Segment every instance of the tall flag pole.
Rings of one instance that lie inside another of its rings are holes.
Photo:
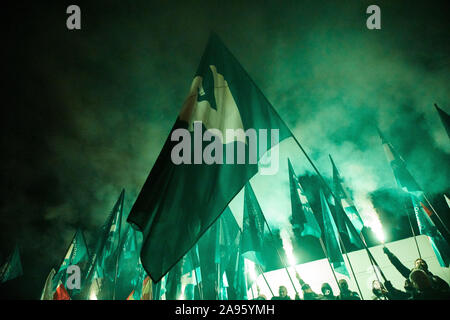
[[[190,92],[178,117],[154,165],[131,210],[128,221],[135,224],[143,232],[144,238],[141,259],[144,267],[155,282],[159,281],[190,249],[216,220],[249,179],[258,172],[258,161],[266,150],[259,148],[249,140],[270,142],[268,148],[293,135],[236,59],[216,35],[212,34],[209,40],[194,78]],[[253,160],[243,164],[232,150],[246,150],[246,154],[256,154]],[[204,129],[212,129],[204,133],[214,136],[213,143],[201,142]],[[206,161],[204,154],[214,149],[218,156]],[[274,129],[278,130],[278,141],[271,140]],[[256,139],[244,134],[248,129],[252,129]],[[240,134],[226,134],[227,129],[233,129]],[[270,132],[270,138],[262,133],[259,129],[265,129],[265,133]],[[172,154],[176,155],[177,161],[173,160]],[[200,145],[200,152],[192,152],[197,149]],[[175,141],[171,140],[174,136],[179,136]],[[188,129],[182,131],[176,129]]]
[[[320,243],[336,283],[339,287],[338,281],[334,270],[331,264],[328,253],[324,244],[320,227],[316,219],[313,211],[306,196],[289,159],[288,158],[289,177],[290,185],[291,207],[294,229],[297,225],[301,231],[301,236],[312,236],[318,239]]]
[[[333,170],[333,180],[334,190],[336,195],[339,199],[344,211],[359,234],[360,234],[364,226],[364,223],[350,196],[337,168],[330,154],[329,156]],[[344,229],[344,233],[348,235],[350,242],[359,248],[360,246],[360,242],[352,236],[351,232],[349,232],[347,224],[343,224],[341,228]]]
[[[329,254],[330,258],[335,270],[348,276],[349,276],[342,254],[344,252],[350,267],[351,271],[361,298],[363,300],[363,296],[361,290],[346,249],[341,237],[336,226],[335,222],[330,210],[328,203],[321,188],[320,193],[324,225],[325,240],[326,246],[326,250]]]
[[[385,152],[387,159],[390,164],[394,174],[398,188],[403,191],[408,188],[402,185],[408,183],[409,189],[418,190],[419,188],[417,184],[414,179],[407,170],[403,160],[400,155],[398,155],[393,147],[387,140],[382,133],[378,127],[377,129],[378,133],[381,139]],[[403,201],[404,209],[407,216],[411,231],[415,242],[416,248],[418,252],[419,258],[421,258],[421,252],[416,238],[416,234],[413,227],[408,208],[404,199]],[[401,175],[403,178],[399,179]]]
[[[338,209],[344,211],[340,202],[338,198],[325,180],[315,164],[314,163],[296,137],[296,136],[291,133],[293,138],[295,142],[302,152],[307,160],[311,165],[314,170],[318,176],[324,188],[330,193],[338,207]],[[353,237],[358,238],[358,233],[349,219],[347,215],[343,215],[345,221],[349,227],[349,232],[352,232]],[[370,260],[379,268],[378,264],[368,248],[365,242],[361,238],[361,243]],[[387,281],[383,274],[380,268],[380,272],[384,280]],[[278,117],[281,119],[276,110],[273,111],[278,115]],[[287,126],[282,119],[285,126]]]
[[[262,237],[264,233],[264,224],[266,225],[270,234],[272,238],[273,243],[280,260],[283,264],[292,285],[296,294],[298,294],[298,292],[287,268],[287,264],[281,255],[279,250],[275,243],[275,238],[267,221],[263,212],[260,207],[256,197],[251,186],[249,182],[245,185],[244,198],[244,212],[243,235],[244,239],[249,232],[246,231],[251,229],[250,228],[246,229],[246,225],[252,223],[253,220],[256,225],[258,230],[258,237],[258,241],[254,241],[253,247],[262,250]],[[246,211],[250,218],[246,221]],[[256,239],[255,232],[253,238]],[[256,246],[255,243],[259,243]],[[244,244],[245,247],[245,241]]]
[[[438,113],[442,123],[450,139],[450,115],[440,108],[439,108],[437,104],[434,104],[435,107]]]
[[[239,265],[240,256],[250,258],[250,260],[254,260],[255,265],[258,269],[259,273],[263,278],[272,296],[274,296],[273,290],[271,288],[264,274],[264,271],[261,265],[261,259],[260,255],[256,255],[252,249],[259,249],[262,245],[262,238],[264,231],[264,226],[262,222],[258,222],[261,216],[257,215],[249,214],[249,209],[250,203],[246,206],[245,201],[253,202],[255,201],[250,198],[247,200],[244,199],[244,222],[243,226],[246,230],[245,235],[253,234],[257,234],[252,237],[256,240],[250,241],[255,244],[243,244],[243,240],[249,242],[247,235],[245,238],[244,237],[244,231],[236,224],[238,228],[239,232],[240,240],[241,245],[239,246],[238,251],[237,266]],[[251,257],[246,253],[249,251],[253,251]],[[260,208],[258,203],[256,203],[256,208]],[[260,257],[255,260],[255,256]],[[236,272],[240,272],[236,267]],[[261,236],[257,236],[258,232]],[[245,252],[241,253],[242,249]],[[253,213],[257,213],[256,211]]]
[[[448,230],[443,222],[430,204],[423,191],[408,170],[404,161],[401,157],[395,150],[391,144],[382,134],[380,130],[378,129],[388,160],[392,168],[398,187],[410,195],[414,208],[414,210],[420,233],[428,236],[435,254],[439,262],[442,267],[448,267],[450,262],[450,248],[448,243],[443,237],[431,218],[433,216],[437,217],[447,232]],[[418,250],[418,245],[416,240],[416,245]]]
[[[361,242],[366,243],[365,237],[362,232],[363,226],[364,228],[364,223],[353,201],[353,200],[349,194],[337,167],[331,155],[329,155],[330,160],[332,165],[334,190],[337,197],[338,197],[344,211],[344,212],[341,211],[339,206],[336,206],[336,212],[339,232],[346,234],[349,238],[350,242],[358,248],[361,248]],[[343,213],[347,216],[359,235],[359,239],[355,238],[352,233],[349,229],[349,227],[342,218]],[[369,259],[376,277],[378,281],[380,281],[378,274],[372,259]]]

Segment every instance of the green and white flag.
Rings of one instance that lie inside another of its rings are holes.
[[[289,159],[288,160],[289,175],[290,187],[291,204],[292,216],[292,223],[294,229],[299,228],[301,232],[301,237],[308,236],[312,236],[321,239],[321,230],[312,210],[308,200],[300,184]]]
[[[176,121],[154,165],[131,210],[128,221],[138,227],[143,233],[142,264],[154,282],[158,282],[192,247],[216,220],[249,179],[258,172],[258,161],[267,150],[282,140],[293,135],[265,97],[236,59],[215,34],[209,40],[194,78],[188,96]]]
[[[342,274],[349,276],[349,274],[345,264],[339,239],[338,231],[334,220],[330,210],[328,202],[322,190],[320,190],[320,195],[324,225],[324,232],[325,242],[328,258],[330,262],[333,266],[336,271]]]
[[[75,265],[79,267],[81,273],[85,272],[87,268],[87,264],[89,261],[89,257],[87,245],[81,230],[77,230],[67,251],[63,261],[55,275],[52,282],[53,287],[53,291],[55,291],[59,283],[61,282],[71,295],[77,294],[81,288],[77,289],[69,290],[66,284],[68,276],[67,272],[67,268]]]

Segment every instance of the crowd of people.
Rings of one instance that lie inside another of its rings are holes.
[[[416,259],[412,269],[407,268],[386,246],[382,249],[392,264],[405,279],[403,290],[394,287],[389,280],[382,282],[375,280],[372,283],[373,300],[450,300],[450,288],[448,283],[438,276],[434,275],[428,268],[427,262],[420,258]],[[321,294],[314,292],[308,284],[306,284],[297,272],[296,277],[301,287],[303,294],[303,299],[300,298],[299,294],[296,294],[295,300],[362,300],[357,292],[350,290],[348,283],[345,279],[338,280],[339,291],[339,295],[334,295],[333,291],[329,283],[323,283],[321,287]],[[286,286],[280,286],[278,292],[279,296],[275,296],[270,300],[292,300],[288,294]],[[266,297],[258,292],[258,297],[253,300],[266,300]]]

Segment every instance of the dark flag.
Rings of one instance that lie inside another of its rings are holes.
[[[155,282],[159,281],[189,250],[214,222],[250,178],[258,172],[258,165],[250,160],[251,156],[257,154],[252,160],[259,160],[265,150],[250,141],[265,141],[269,149],[272,143],[267,144],[268,137],[273,138],[271,129],[278,129],[280,141],[292,135],[271,105],[235,58],[216,35],[212,35],[209,40],[191,86],[191,90],[175,123],[131,211],[128,221],[138,227],[143,233],[143,246],[141,258],[144,267]],[[249,155],[245,164],[238,163],[237,154],[244,149],[245,155]],[[213,149],[215,156],[213,160],[205,160],[202,156]],[[238,134],[231,136],[226,133],[227,129],[242,130]],[[212,129],[204,134],[207,140],[214,142],[208,143],[202,141],[203,132],[207,129]],[[178,129],[187,129],[188,131],[176,131],[177,137],[172,141],[172,134]],[[262,136],[259,129],[267,129],[266,137]],[[244,134],[249,129],[254,129],[256,137],[251,137],[251,130]],[[173,154],[182,158],[174,161]]]
[[[363,230],[364,224],[354,204],[352,199],[348,193],[342,179],[336,166],[330,154],[329,156],[332,164],[333,170],[333,182],[335,195],[340,203],[341,205],[335,203],[334,209],[337,222],[337,226],[340,233],[347,235],[351,243],[358,248],[361,248],[361,239],[355,237],[354,233],[350,231],[351,226],[349,226],[348,221],[351,222],[354,228],[358,234]],[[348,220],[343,217],[344,213],[350,219]]]
[[[378,128],[379,134],[389,163],[390,163],[392,169],[398,186],[402,189],[408,192],[421,191],[419,186],[406,167],[406,165],[403,159],[396,151],[392,145],[384,136]]]
[[[22,275],[23,275],[23,271],[20,256],[19,247],[16,245],[13,251],[6,261],[1,267],[0,272],[0,283],[3,283],[7,281],[12,280]]]
[[[120,252],[120,236],[125,190],[122,191],[112,210],[105,223],[101,228],[95,251],[92,256],[86,276],[87,282],[95,285],[103,298],[111,299],[113,297],[115,281],[117,271],[117,266],[118,256]]]
[[[435,107],[437,111],[445,129],[450,139],[450,115],[440,108],[435,104]]]
[[[291,206],[292,214],[293,228],[299,228],[301,231],[301,236],[307,236],[307,235],[315,237],[319,239],[321,236],[321,230],[312,210],[308,200],[304,192],[292,167],[290,160],[288,158],[289,176],[290,186]]]
[[[411,197],[414,208],[415,213],[419,228],[420,234],[426,235],[429,237],[431,245],[441,267],[449,267],[450,261],[450,247],[447,241],[443,237],[431,219],[431,217],[433,214],[432,210],[425,204],[426,202],[423,192],[415,192],[411,193]]]
[[[71,290],[67,287],[67,280],[68,276],[67,271],[68,267],[76,265],[80,268],[82,279],[84,278],[87,267],[89,260],[89,255],[87,245],[84,237],[82,232],[79,228],[75,234],[68,249],[66,253],[63,261],[55,275],[52,281],[53,287],[53,291],[57,291],[57,286],[60,285],[64,286],[69,295],[72,297],[80,293],[81,288],[85,285],[82,281],[80,284],[80,288],[78,289],[75,288]]]
[[[118,259],[117,276],[115,284],[116,300],[124,300],[129,294],[131,290],[135,289],[135,297],[141,293],[139,289],[142,285],[144,279],[141,277],[145,273],[140,262],[140,253],[142,242],[142,234],[127,224],[127,227],[120,245],[120,254]]]
[[[262,211],[251,186],[249,182],[245,185],[244,198],[243,229],[242,231],[241,246],[241,254],[246,258],[253,261],[255,264],[263,265],[261,256],[261,252],[263,248],[264,236],[264,219]]]
[[[324,224],[324,231],[325,243],[329,261],[333,266],[336,271],[342,274],[349,276],[342,254],[341,245],[340,247],[338,231],[330,210],[328,203],[322,190],[320,190],[320,195],[322,211],[323,218]]]
[[[437,228],[431,218],[433,211],[425,205],[426,201],[424,193],[407,169],[404,161],[389,142],[384,137],[378,129],[388,160],[391,164],[398,185],[401,189],[410,194],[419,228],[420,233],[428,236],[430,240],[432,247],[439,262],[442,267],[446,267],[449,265],[450,255],[449,245]]]

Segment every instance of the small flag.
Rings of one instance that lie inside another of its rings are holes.
[[[253,261],[255,264],[263,265],[261,255],[261,251],[263,250],[264,234],[264,220],[263,213],[257,200],[250,183],[249,182],[245,185],[244,198],[243,231],[242,230],[241,246],[241,254],[246,258]]]
[[[339,243],[339,237],[336,225],[332,216],[328,203],[322,190],[320,190],[320,195],[324,225],[324,234],[326,247],[328,258],[330,262],[333,266],[336,271],[342,274],[349,276],[342,254],[341,247]]]
[[[46,279],[46,281],[44,285],[43,291],[42,291],[40,300],[53,300],[53,295],[54,291],[53,289],[52,280],[56,273],[55,269],[52,268],[49,274]]]
[[[124,197],[125,190],[122,191],[105,223],[101,228],[95,251],[90,260],[88,271],[86,273],[86,282],[91,284],[93,279],[101,279],[102,286],[98,290],[106,289],[107,293],[106,295],[108,299],[112,299],[114,288],[114,283],[117,271],[116,266],[118,259],[120,244],[120,239],[122,215],[123,211]],[[101,292],[97,292],[97,295],[102,294]]]
[[[0,269],[0,283],[3,283],[7,281],[12,280],[22,275],[23,275],[23,271],[20,256],[19,249],[20,248],[16,245],[13,252],[12,253],[7,259]]]
[[[64,285],[67,291],[67,284],[66,284],[68,276],[67,273],[67,268],[70,266],[77,265],[80,269],[80,271],[85,270],[89,261],[89,256],[87,247],[82,231],[78,229],[75,234],[67,251],[63,261],[61,265],[56,273],[54,278],[52,282],[53,284],[53,291],[56,291],[57,286],[60,282]],[[74,289],[70,292],[72,296],[79,293],[81,288],[79,289]]]
[[[341,201],[341,205],[350,221],[359,234],[361,232],[364,226],[363,220],[362,219],[354,204],[352,199],[347,191],[339,172],[330,154],[329,156],[332,164],[333,170],[333,181],[335,194],[337,198]],[[359,239],[355,239],[351,236],[352,234],[348,229],[348,225],[345,225],[345,232],[349,237],[351,242],[358,247],[362,246]]]
[[[293,228],[299,228],[301,231],[301,236],[307,236],[307,235],[319,238],[321,237],[321,230],[319,225],[310,206],[309,202],[300,184],[289,159],[288,158],[289,176],[290,186],[291,206],[292,214]]]
[[[407,168],[405,163],[403,159],[396,151],[392,145],[384,136],[378,128],[378,132],[382,141],[383,146],[388,160],[390,164],[394,174],[397,183],[400,188],[408,192],[421,191],[421,189],[416,181],[410,173]]]
[[[450,262],[450,248],[448,243],[439,231],[434,223],[431,218],[432,214],[432,210],[427,207],[425,198],[423,192],[415,192],[411,193],[411,197],[413,204],[416,217],[418,223],[419,229],[420,234],[427,235],[430,241],[434,252],[438,260],[441,267],[448,267]]]

